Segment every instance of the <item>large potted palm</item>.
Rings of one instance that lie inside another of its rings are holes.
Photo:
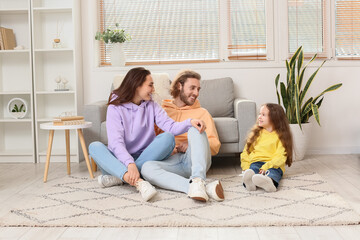
[[[290,60],[291,61],[286,60],[287,75],[286,82],[280,82],[280,94],[278,90],[279,86],[280,73],[277,75],[275,79],[276,92],[278,101],[284,107],[290,126],[293,135],[294,149],[294,153],[293,160],[302,160],[305,154],[306,149],[311,126],[309,120],[313,115],[320,127],[319,109],[323,101],[325,93],[336,90],[342,86],[342,83],[336,84],[329,87],[315,97],[310,97],[305,101],[306,94],[317,73],[326,61],[323,61],[321,65],[317,69],[309,78],[303,87],[305,70],[309,65],[312,62],[316,59],[317,54],[314,55],[306,65],[303,65],[304,61],[303,48],[299,47]]]

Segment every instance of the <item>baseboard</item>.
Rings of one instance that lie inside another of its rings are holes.
[[[337,147],[329,148],[331,147],[315,148],[311,148],[307,150],[306,155],[308,155],[315,154],[313,155],[322,154],[360,154],[360,146],[354,146],[350,147]]]

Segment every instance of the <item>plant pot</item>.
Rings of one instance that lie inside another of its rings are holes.
[[[20,119],[26,117],[26,116],[29,111],[27,101],[21,98],[13,98],[8,102],[7,111],[8,109],[8,114],[12,117],[16,119]],[[21,105],[23,105],[23,109],[21,109],[25,111],[17,112],[12,112],[13,108],[14,110],[15,105],[17,105],[19,109]]]
[[[125,61],[126,63],[125,56],[123,46],[123,44],[121,43],[114,43],[112,44],[111,57],[111,62],[112,66],[116,67],[120,67],[125,66]]]
[[[293,161],[298,161],[303,160],[304,157],[307,149],[308,140],[310,139],[311,130],[312,124],[310,123],[305,123],[303,124],[302,125],[302,131],[300,128],[298,124],[290,124],[290,128],[292,133],[293,139]]]

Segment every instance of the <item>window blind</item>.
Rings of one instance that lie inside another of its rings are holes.
[[[327,16],[326,15],[325,0],[288,0],[288,26],[289,48],[289,52],[294,53],[298,47],[303,46],[304,54],[311,54],[318,53],[318,57],[326,57],[327,51],[327,30],[325,26]]]
[[[229,28],[229,43],[228,47],[229,53],[229,59],[233,60],[240,59],[266,59],[266,27],[265,4],[265,0],[228,0]]]
[[[360,59],[360,0],[336,0],[336,33],[335,40],[336,38],[336,43],[335,53],[337,58],[352,59]]]
[[[190,62],[198,62],[219,61],[219,5],[218,0],[98,0],[100,5],[100,31],[113,26],[117,23],[132,37],[131,41],[125,42],[124,49],[126,57],[127,65],[134,64],[148,64],[167,63]],[[101,65],[110,65],[110,56],[111,44],[107,44],[101,43],[100,49],[101,53]]]

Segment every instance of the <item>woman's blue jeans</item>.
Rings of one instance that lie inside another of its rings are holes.
[[[165,132],[157,136],[140,155],[132,155],[135,161],[135,163],[140,173],[142,167],[145,162],[150,161],[159,161],[169,158],[175,146],[175,141],[174,137],[171,133]],[[103,175],[111,175],[116,177],[124,181],[123,176],[128,170],[126,166],[114,156],[112,152],[101,142],[94,142],[89,145],[89,153],[96,163],[100,169]]]

